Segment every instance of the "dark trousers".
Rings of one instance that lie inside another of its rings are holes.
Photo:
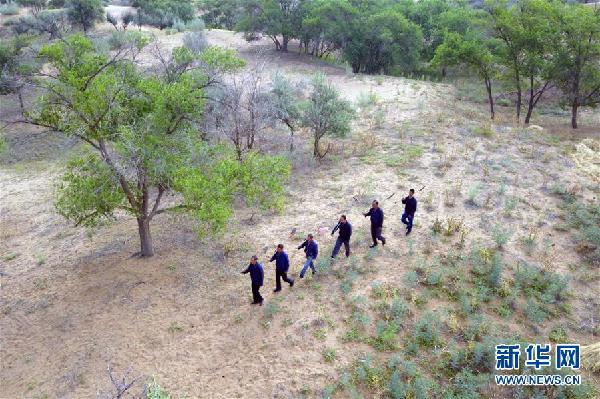
[[[263,298],[260,293],[259,291],[261,286],[253,284],[252,285],[253,303],[259,303],[263,302]]]
[[[350,239],[342,239],[342,238],[338,236],[338,237],[335,244],[331,257],[334,258],[336,257],[340,250],[342,245],[343,244],[345,248],[345,254],[347,258],[350,254],[350,245],[349,243]]]
[[[373,242],[374,245],[377,245],[377,240],[380,240],[384,246],[386,241],[385,238],[381,235],[382,233],[382,228],[381,226],[377,227],[372,225],[371,228],[371,235]]]
[[[407,225],[407,230],[409,233],[412,229],[413,225],[414,214],[403,213],[401,220],[403,224]]]
[[[294,280],[287,277],[287,272],[281,272],[276,270],[276,290],[281,290],[281,279],[291,285],[292,284]]]

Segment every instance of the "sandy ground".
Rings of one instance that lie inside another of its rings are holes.
[[[278,70],[298,79],[307,79],[319,70],[352,101],[362,93],[376,93],[387,116],[383,125],[376,129],[363,119],[356,123],[354,136],[337,143],[332,161],[310,168],[297,166],[288,188],[288,201],[284,214],[257,216],[248,222],[249,212],[239,209],[224,239],[197,241],[191,222],[160,215],[153,224],[157,255],[149,260],[130,257],[137,249],[135,221],[125,218],[91,232],[72,227],[52,211],[52,188],[63,160],[4,162],[0,167],[0,269],[2,281],[0,398],[92,398],[111,387],[105,369],[110,363],[119,374],[131,367],[135,376],[155,376],[175,397],[206,398],[293,398],[300,392],[314,392],[337,377],[337,369],[346,365],[369,346],[338,343],[347,311],[333,275],[310,278],[273,295],[274,266],[265,263],[266,284],[262,291],[267,304],[277,304],[281,311],[269,318],[262,308],[250,306],[249,277],[238,275],[254,252],[263,260],[279,241],[285,244],[291,256],[293,275],[299,271],[303,256],[295,247],[301,240],[288,237],[293,226],[303,233],[328,229],[342,211],[347,214],[355,229],[355,254],[361,258],[366,254],[368,221],[360,215],[372,198],[380,198],[387,215],[385,232],[390,242],[368,265],[373,271],[355,287],[353,294],[366,293],[374,280],[400,285],[413,247],[418,253],[424,245],[433,245],[433,255],[447,252],[446,243],[431,243],[430,227],[435,217],[462,217],[470,232],[468,242],[490,244],[489,225],[499,221],[515,230],[504,251],[506,260],[540,260],[540,251],[528,257],[517,241],[534,224],[539,229],[540,241],[548,243],[543,265],[566,274],[580,262],[569,233],[554,230],[561,204],[549,189],[555,181],[567,184],[589,198],[598,195],[598,182],[573,163],[570,150],[581,140],[568,132],[561,136],[514,127],[509,121],[496,122],[493,139],[474,136],[468,126],[486,123],[485,107],[456,102],[451,86],[398,78],[355,76],[340,68],[295,53],[275,54],[267,40],[249,44],[233,33],[214,29],[208,33],[210,43],[238,49],[251,64],[259,57],[268,57],[267,76]],[[424,187],[419,199],[433,193],[430,211],[421,203],[413,236],[407,241],[401,228],[399,199],[409,187]],[[575,282],[573,325],[599,308],[597,278],[588,284]],[[394,156],[413,143],[423,147],[423,156],[405,168],[393,167]],[[465,204],[466,192],[478,181],[481,187],[477,207]],[[327,232],[317,237],[323,256],[328,256],[333,240]],[[318,340],[312,335],[325,318],[332,321],[325,340]],[[322,351],[330,346],[338,349],[339,359],[333,364],[323,362]],[[511,217],[501,215],[508,198],[517,198],[518,206]],[[164,47],[176,46],[182,35],[161,36]],[[588,333],[574,333],[581,345],[597,340]],[[445,206],[444,191],[456,197],[455,207]],[[24,132],[15,129],[8,132],[9,144]],[[503,322],[507,329],[519,331],[520,326]],[[306,156],[307,148],[301,145],[297,157]],[[348,260],[341,260],[334,267],[343,268]],[[597,141],[599,131],[586,134]],[[368,130],[375,140],[363,138]],[[301,133],[298,142],[309,140]],[[497,194],[503,184],[507,192]]]

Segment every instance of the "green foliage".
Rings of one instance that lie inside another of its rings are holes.
[[[405,72],[417,70],[419,63],[419,52],[422,47],[422,34],[419,26],[410,21],[400,12],[392,8],[384,10],[364,10],[364,14],[356,20],[355,24],[349,26],[353,40],[346,45],[343,51],[345,60],[351,65],[354,72],[363,72],[373,74],[383,71],[387,73],[392,72],[392,67],[396,67]]]
[[[191,21],[194,17],[194,9],[191,2],[172,0],[134,0],[134,6],[138,8],[138,17],[141,23],[157,27],[160,29],[171,27]]]
[[[270,301],[264,305],[263,310],[264,316],[267,318],[271,318],[275,315],[281,311],[280,305],[275,302],[271,301]]]
[[[16,15],[20,12],[18,11],[20,10],[18,5],[13,3],[9,3],[5,4],[0,4],[0,15]]]
[[[354,113],[349,102],[341,98],[339,93],[333,86],[326,82],[325,76],[321,74],[317,74],[313,79],[311,83],[311,91],[308,101],[303,105],[302,116],[303,124],[307,127],[311,129],[313,136],[313,155],[318,159],[323,157],[328,152],[322,153],[319,144],[321,139],[325,136],[344,137],[350,132],[350,123],[353,117]]]
[[[423,347],[432,347],[440,343],[440,324],[439,316],[436,314],[431,312],[427,312],[414,324],[413,337],[414,342]]]
[[[574,237],[577,244],[577,249],[585,258],[589,263],[596,266],[600,265],[600,200],[597,199],[589,203],[578,201],[568,195],[562,195],[567,207],[565,211],[565,221],[567,226],[577,231]]]
[[[511,235],[511,230],[508,228],[504,228],[501,224],[497,224],[492,227],[490,233],[493,239],[496,244],[497,248],[502,248],[508,241]]]
[[[67,16],[72,25],[80,27],[85,33],[92,28],[93,28],[96,23],[105,20],[105,15],[103,6],[101,0],[69,0],[66,4],[67,10]]]
[[[417,160],[422,156],[424,149],[421,145],[407,145],[402,147],[401,152],[397,153],[390,157],[385,159],[386,166],[393,167],[402,167],[413,164]]]
[[[331,363],[335,361],[338,357],[337,353],[335,348],[326,348],[323,352],[322,354],[325,361],[326,362]]]
[[[89,154],[71,160],[67,165],[67,170],[56,187],[56,195],[55,208],[60,215],[74,222],[77,226],[91,227],[96,226],[104,220],[112,220],[114,211],[118,208],[125,205],[125,196],[119,186],[118,180],[108,166],[94,153]]]
[[[474,206],[478,206],[476,200],[481,191],[481,185],[480,183],[476,183],[472,185],[469,188],[467,195],[468,198],[467,203]]]
[[[147,76],[138,72],[130,59],[110,60],[106,54],[98,53],[89,39],[75,34],[65,40],[44,46],[39,52],[58,72],[57,78],[41,81],[48,94],[40,97],[37,108],[29,114],[35,122],[77,137],[89,145],[98,155],[72,162],[59,189],[57,207],[61,213],[76,223],[94,224],[111,216],[115,209],[124,210],[147,225],[156,214],[166,212],[187,212],[195,216],[202,234],[221,231],[231,215],[235,198],[241,196],[253,208],[281,210],[283,205],[283,183],[290,173],[289,161],[284,158],[252,153],[239,162],[230,148],[206,142],[194,129],[203,112],[204,88],[208,81],[207,70],[234,71],[244,64],[232,51],[209,47],[198,55],[185,48],[175,48],[162,76]],[[171,190],[183,194],[181,204],[166,208],[160,208],[163,193]],[[134,49],[143,47],[146,41],[142,35],[133,39]],[[154,252],[142,242],[142,253],[149,256]]]
[[[566,343],[569,341],[567,331],[565,328],[559,326],[552,329],[549,334],[549,338],[550,342],[557,343]]]
[[[516,287],[525,292],[527,296],[533,296],[543,303],[552,304],[566,300],[569,294],[569,289],[568,278],[553,272],[542,270],[537,266],[522,262],[518,265],[514,275]]]
[[[368,338],[368,343],[376,349],[380,351],[389,351],[397,349],[398,347],[396,340],[396,336],[399,330],[399,325],[393,321],[387,322],[380,320],[377,324],[377,336]]]
[[[169,399],[171,398],[170,394],[163,389],[158,382],[154,376],[152,380],[148,386],[146,393],[146,399]]]
[[[242,11],[238,0],[200,0],[198,3],[198,8],[203,11],[202,16],[203,19],[206,23],[208,28],[218,28],[230,30],[234,30],[239,19]]]

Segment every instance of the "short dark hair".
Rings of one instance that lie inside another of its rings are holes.
[[[284,247],[284,245],[283,244],[279,244],[278,243],[277,248],[279,248],[283,249]]]
[[[415,191],[412,187],[409,191],[414,194],[415,192]]]
[[[309,238],[313,238],[313,234],[309,234],[307,235]]]
[[[373,200],[374,203],[378,205],[379,204],[378,200]]]
[[[342,218],[345,220],[347,219],[346,216],[347,215],[342,214],[341,217]]]
[[[258,260],[258,257],[255,255],[254,255],[250,258],[253,260]]]

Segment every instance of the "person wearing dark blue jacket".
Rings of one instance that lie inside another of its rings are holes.
[[[287,273],[289,268],[289,259],[287,253],[283,251],[284,247],[283,244],[278,244],[276,251],[269,261],[270,262],[275,260],[276,264],[276,287],[274,292],[278,292],[281,291],[281,277],[285,282],[289,283],[290,287],[293,287],[294,283],[294,279],[287,277]]]
[[[331,257],[333,260],[337,255],[343,243],[345,249],[345,254],[348,258],[350,254],[350,238],[352,234],[352,228],[351,224],[347,220],[346,215],[341,215],[337,225],[336,225],[330,235],[334,235],[337,230],[339,230],[339,234],[334,247]]]
[[[372,248],[378,245],[377,239],[381,241],[382,245],[385,245],[386,241],[382,234],[382,230],[384,218],[383,210],[379,206],[377,199],[372,202],[372,206],[368,212],[364,214],[365,217],[370,216],[371,226],[371,233],[373,244],[369,247]]]
[[[408,196],[402,199],[402,203],[405,204],[405,209],[403,214],[401,218],[402,223],[406,225],[406,235],[410,234],[412,230],[414,217],[417,207],[417,201],[414,196],[415,190],[411,188]]]
[[[318,255],[318,244],[314,239],[312,234],[308,234],[306,239],[298,248],[299,250],[303,248],[306,255],[306,261],[304,264],[299,276],[301,278],[303,278],[309,266],[312,270],[312,274],[315,275],[316,273],[316,269],[314,265],[314,261]]]
[[[264,275],[262,264],[258,263],[258,256],[252,256],[250,263],[246,269],[240,273],[245,274],[250,272],[251,282],[252,288],[253,300],[252,304],[256,304],[263,305],[263,298],[259,291],[260,287],[263,285]]]

